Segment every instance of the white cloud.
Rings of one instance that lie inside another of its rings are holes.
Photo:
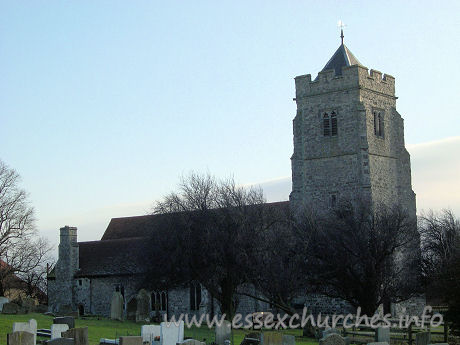
[[[430,209],[439,210],[446,208],[452,209],[456,215],[460,217],[460,156],[457,151],[460,147],[460,136],[437,141],[407,146],[411,156],[413,189],[417,195],[417,212]],[[50,219],[44,220],[38,223],[42,233],[54,243],[58,241],[58,229],[65,224],[79,227],[79,240],[83,241],[100,239],[111,218],[146,214],[150,210],[152,202],[145,201],[134,204],[112,205],[99,209],[90,210],[84,214],[63,215]],[[268,202],[288,200],[291,189],[291,176],[286,176],[258,183],[263,189]],[[247,184],[247,186],[257,184]]]

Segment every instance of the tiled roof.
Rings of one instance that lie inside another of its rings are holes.
[[[177,213],[170,213],[168,214],[160,214],[139,216],[118,218],[112,218],[101,240],[108,240],[125,238],[136,237],[149,237],[155,229],[159,229],[169,220],[177,216]],[[267,203],[263,205],[270,206],[287,205],[288,201]]]
[[[162,224],[170,218],[175,216],[175,212],[170,214],[161,214],[138,216],[118,218],[112,218],[106,230],[101,239],[102,240],[108,240],[125,238],[136,237],[149,237],[154,230],[162,226]]]
[[[115,275],[129,275],[143,273],[147,272],[146,254],[148,249],[149,241],[144,238],[125,238],[121,239],[100,241],[79,242],[79,269],[76,274],[76,277],[106,276]]]
[[[362,66],[358,60],[344,44],[341,44],[334,54],[322,70],[323,71],[331,69],[335,71],[336,76],[342,75],[342,67],[356,65]]]
[[[149,238],[156,229],[160,229],[173,218],[178,216],[177,212],[168,214],[163,214],[116,218],[112,219],[100,241],[79,242],[79,270],[76,274],[76,277],[85,277],[140,274],[148,272],[148,267],[152,265],[146,259],[150,243]],[[288,202],[283,202],[269,203],[264,205],[277,207],[282,205],[287,206]]]

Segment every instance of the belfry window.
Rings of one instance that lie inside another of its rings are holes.
[[[384,137],[384,120],[382,112],[378,111],[374,111],[373,113],[374,121],[374,134],[379,137]]]
[[[323,135],[326,136],[337,136],[338,131],[337,116],[337,112],[333,111],[329,113],[325,112],[323,115]]]

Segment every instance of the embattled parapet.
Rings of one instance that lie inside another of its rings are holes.
[[[319,72],[317,78],[312,81],[311,74],[303,75],[295,77],[296,93],[296,99],[300,99],[304,97],[309,97],[321,94],[349,89],[363,88],[378,92],[385,95],[394,97],[395,91],[395,78],[387,74],[383,75],[379,71],[371,69],[370,71],[365,67],[357,65],[347,66],[342,67],[342,75],[336,76],[334,70],[327,70]]]

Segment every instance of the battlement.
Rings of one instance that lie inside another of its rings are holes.
[[[357,65],[342,67],[342,75],[335,76],[335,70],[325,70],[318,73],[318,77],[312,81],[311,74],[303,75],[295,77],[296,93],[296,99],[312,96],[320,94],[343,90],[363,88],[371,90],[390,96],[394,97],[395,91],[395,78],[387,74],[382,75],[379,71],[371,69],[370,71],[365,67]]]

